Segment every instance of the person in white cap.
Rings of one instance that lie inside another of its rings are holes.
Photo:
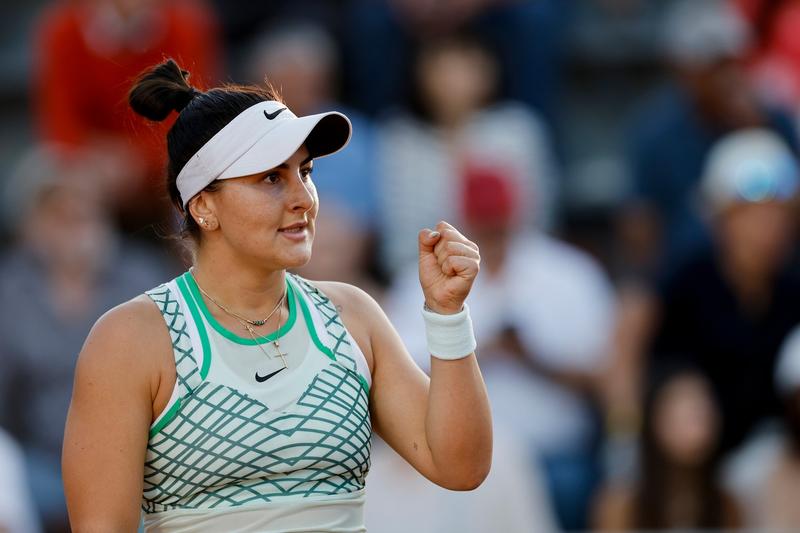
[[[772,131],[756,128],[737,131],[724,137],[714,145],[707,159],[700,187],[702,202],[713,238],[713,245],[695,254],[683,264],[675,265],[660,286],[658,317],[650,350],[656,359],[685,357],[709,379],[720,403],[722,418],[721,453],[727,453],[739,446],[760,423],[779,412],[779,400],[773,381],[776,360],[782,342],[791,329],[800,322],[800,281],[793,270],[793,253],[795,249],[795,212],[800,176],[796,159],[784,141]]]
[[[797,149],[796,132],[790,110],[765,104],[753,89],[745,61],[752,40],[746,24],[730,1],[724,0],[676,0],[662,3],[665,8],[660,43],[663,60],[669,68],[670,77],[638,106],[630,124],[627,151],[631,183],[619,229],[629,269],[638,274],[649,276],[675,261],[681,261],[710,240],[702,222],[692,208],[691,195],[701,178],[705,161],[713,145],[725,135],[742,128],[762,127],[777,132],[792,148]]]
[[[163,120],[174,110],[180,112],[167,137],[169,193],[184,218],[183,229],[192,245],[193,259],[189,271],[112,310],[98,320],[80,354],[65,437],[63,467],[70,520],[75,531],[134,531],[143,508],[145,532],[186,532],[359,532],[364,531],[364,490],[373,428],[420,473],[445,488],[467,490],[477,487],[488,473],[492,448],[491,421],[486,392],[474,354],[475,342],[465,299],[479,270],[479,249],[447,222],[419,232],[419,265],[432,366],[431,380],[416,366],[381,309],[366,293],[346,284],[307,280],[286,272],[309,261],[319,205],[311,177],[314,159],[344,149],[352,131],[347,117],[335,112],[296,118],[272,88],[229,86],[199,92],[187,83],[187,73],[169,59],[140,76],[129,94],[132,108],[151,120]]]

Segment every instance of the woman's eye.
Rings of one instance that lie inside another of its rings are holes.
[[[280,176],[276,173],[266,175],[263,179],[263,181],[273,184],[277,183],[280,179]]]
[[[310,178],[313,172],[313,167],[307,167],[302,169],[301,170],[301,176],[304,178]]]

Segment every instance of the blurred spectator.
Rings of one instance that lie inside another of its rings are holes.
[[[174,57],[194,73],[193,85],[202,86],[216,79],[219,49],[214,16],[201,0],[57,0],[44,12],[36,29],[33,106],[40,137],[44,141],[75,148],[91,149],[103,155],[115,165],[116,188],[114,211],[120,213],[129,229],[138,229],[150,223],[160,222],[168,204],[162,182],[164,162],[163,137],[171,121],[159,124],[157,132],[134,115],[127,103],[127,92],[133,79],[143,70],[167,56]]]
[[[302,275],[315,279],[329,279],[353,283],[367,289],[370,284],[366,270],[377,227],[376,168],[376,147],[374,126],[365,116],[335,101],[335,74],[339,69],[336,46],[331,38],[321,27],[310,24],[286,23],[266,31],[252,47],[248,79],[261,84],[265,78],[281,91],[288,106],[298,115],[308,115],[330,110],[343,111],[353,123],[353,135],[346,150],[314,162],[314,181],[320,200],[320,216],[324,219],[318,226],[319,235],[315,243],[315,252],[310,263],[302,271]]]
[[[477,351],[493,407],[493,416],[497,424],[508,428],[527,445],[532,457],[538,459],[561,525],[569,529],[585,529],[586,511],[596,479],[595,442],[597,423],[588,399],[594,393],[609,347],[615,312],[614,294],[607,278],[594,261],[579,251],[538,231],[519,229],[525,203],[515,181],[498,170],[471,174],[465,182],[462,208],[465,234],[481,247],[482,271],[468,297],[479,347]],[[391,318],[418,363],[426,369],[429,360],[420,310],[423,299],[417,280],[416,269],[409,267],[391,289],[386,307]]]
[[[432,226],[440,219],[459,221],[458,200],[461,196],[465,176],[486,171],[500,172],[512,181],[519,200],[517,223],[531,227],[535,221],[542,227],[550,225],[555,217],[555,200],[556,170],[548,131],[538,116],[521,104],[506,102],[492,103],[497,89],[498,65],[483,44],[470,37],[459,36],[429,43],[421,49],[415,72],[417,90],[416,104],[410,113],[399,114],[385,122],[380,132],[379,190],[383,229],[381,247],[383,266],[390,275],[399,272],[409,263],[416,262],[418,230],[424,225]]]
[[[630,159],[633,195],[621,220],[620,235],[631,267],[637,270],[652,271],[660,266],[681,260],[695,248],[706,243],[707,235],[703,225],[693,208],[691,194],[699,179],[708,150],[716,140],[732,130],[750,127],[764,127],[776,130],[792,148],[796,148],[796,137],[790,116],[784,112],[766,107],[757,100],[746,73],[744,62],[750,39],[745,23],[725,0],[678,0],[671,8],[666,17],[664,33],[664,51],[674,73],[674,79],[647,102],[635,118],[630,135]]]
[[[799,183],[797,162],[786,145],[774,132],[756,129],[739,131],[722,138],[711,150],[702,181],[702,191],[711,220],[713,246],[698,252],[668,275],[661,287],[654,336],[650,349],[657,359],[672,358],[678,353],[687,358],[707,377],[719,399],[722,417],[721,451],[726,452],[739,445],[758,424],[780,411],[773,379],[778,351],[788,332],[800,322],[800,281],[790,268],[790,258],[795,246],[795,222],[794,203]]]
[[[797,504],[800,499],[800,330],[796,329],[781,349],[781,354],[776,373],[776,383],[781,394],[786,434],[785,448],[771,469],[765,490],[762,494],[764,508],[763,520],[755,525],[761,527],[779,529],[800,529],[800,508]]]
[[[740,512],[736,501],[719,486],[715,449],[719,437],[720,415],[709,384],[697,371],[681,367],[664,370],[648,385],[644,408],[644,419],[640,443],[640,474],[633,486],[609,486],[600,494],[595,511],[595,526],[602,530],[612,531],[635,530],[688,530],[718,528],[735,528],[741,525]]]
[[[0,335],[0,425],[10,431],[24,447],[33,494],[47,531],[67,531],[66,512],[60,476],[60,459],[65,419],[70,399],[76,358],[91,326],[98,316],[111,307],[156,284],[169,275],[160,261],[144,250],[121,239],[116,233],[98,193],[92,160],[64,158],[52,149],[40,148],[26,155],[10,179],[3,198],[3,213],[11,214],[17,241],[0,259]]]
[[[304,0],[257,2],[250,0],[210,0],[218,14],[223,38],[226,45],[227,64],[234,70],[233,75],[238,78],[241,73],[238,69],[246,63],[253,42],[261,36],[265,27],[276,27],[286,23],[293,24],[303,21],[324,26],[327,31],[335,31],[341,23],[347,24],[347,31],[355,31],[350,20],[343,20],[349,0]]]
[[[480,35],[489,41],[498,52],[504,96],[533,106],[552,123],[555,119],[565,44],[565,29],[570,3],[557,0],[524,0],[511,2],[499,0],[354,0],[347,16],[348,28],[342,32],[346,54],[352,61],[347,64],[348,80],[353,100],[370,113],[378,113],[403,101],[404,90],[408,88],[408,72],[413,70],[413,50],[418,43],[434,38],[444,38],[466,30]]]
[[[0,483],[0,532],[7,533],[36,533],[40,531],[36,517],[28,485],[23,454],[14,441],[0,428]]]
[[[493,464],[488,477],[477,490],[466,492],[448,491],[429,482],[381,440],[376,440],[372,447],[370,472],[368,477],[369,493],[366,506],[366,524],[369,530],[384,533],[442,533],[446,532],[473,533],[501,532],[506,533],[545,533],[557,531],[548,496],[544,489],[539,468],[531,462],[530,454],[514,437],[501,427],[494,427]]]
[[[775,376],[783,407],[782,427],[768,428],[751,441],[728,465],[728,481],[747,504],[748,526],[771,531],[800,531],[800,508],[797,504],[800,499],[800,328],[795,328],[782,346]]]
[[[734,0],[749,22],[756,38],[756,44],[751,55],[751,65],[759,91],[771,101],[796,110],[800,104],[800,38],[797,29],[800,22],[800,4],[794,0]]]

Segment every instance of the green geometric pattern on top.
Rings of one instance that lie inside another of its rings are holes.
[[[358,377],[369,395],[369,388],[365,380],[359,373],[353,354],[353,348],[349,342],[347,332],[338,312],[330,299],[315,286],[300,276],[290,274],[291,278],[297,283],[309,298],[324,320],[324,325],[329,337],[329,344],[325,347],[331,351],[334,359],[347,366]]]
[[[145,292],[157,305],[165,321],[171,337],[176,364],[176,373],[180,389],[180,396],[183,397],[199,386],[202,380],[197,362],[194,357],[192,344],[187,329],[186,321],[178,300],[174,298],[166,283]]]
[[[185,324],[181,310],[171,305],[171,295],[159,289],[150,292],[160,295],[162,313],[173,337],[179,379],[189,378],[187,387],[181,389],[181,403],[177,412],[158,433],[152,434],[147,449],[144,473],[143,510],[148,513],[179,509],[209,509],[354,492],[363,488],[370,463],[371,426],[367,393],[356,373],[345,365],[332,360],[317,374],[296,402],[279,412],[236,389],[207,380],[194,387],[197,365],[192,369],[177,362],[187,356],[193,362],[190,344],[186,355]],[[339,349],[342,359],[353,361],[344,349]]]

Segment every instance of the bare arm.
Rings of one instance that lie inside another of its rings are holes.
[[[432,358],[430,380],[416,365],[406,351],[394,329],[381,311],[373,332],[372,344],[375,355],[374,390],[372,397],[372,410],[375,429],[380,436],[413,466],[430,480],[446,488],[457,490],[470,490],[476,488],[485,478],[490,468],[492,444],[490,409],[483,380],[474,354],[463,359],[448,361]]]
[[[417,367],[391,324],[376,302],[362,291],[348,286],[337,285],[331,295],[341,303],[343,318],[373,366],[373,383],[370,401],[373,425],[377,433],[419,472],[438,485],[455,490],[472,490],[485,479],[490,467],[492,446],[491,414],[484,384],[474,353],[462,359],[450,361],[432,358],[431,379]],[[460,309],[477,271],[478,262],[477,247],[473,255],[459,246],[452,246],[459,252],[468,254],[461,265],[470,264],[468,284],[463,294],[425,292],[429,307],[441,312],[456,312]],[[421,235],[422,243],[431,255],[437,242],[442,242],[443,257],[448,255],[446,243],[457,237],[444,232],[445,227],[440,225],[443,237],[427,239],[427,233]],[[425,266],[441,271],[445,269],[436,257],[428,257],[432,261]]]
[[[640,400],[642,393],[642,380],[648,345],[652,340],[660,321],[661,308],[655,296],[649,288],[637,284],[627,283],[620,288],[618,294],[620,304],[613,342],[612,356],[602,379],[601,396],[607,415],[608,429],[611,434],[624,434],[636,431],[642,417]]]
[[[159,364],[166,350],[171,354],[171,342],[157,310],[144,296],[109,311],[100,318],[90,333],[78,359],[73,395],[66,426],[63,454],[64,485],[72,530],[78,533],[111,532],[135,532],[139,523],[145,453],[155,400],[159,394],[161,370]]]

